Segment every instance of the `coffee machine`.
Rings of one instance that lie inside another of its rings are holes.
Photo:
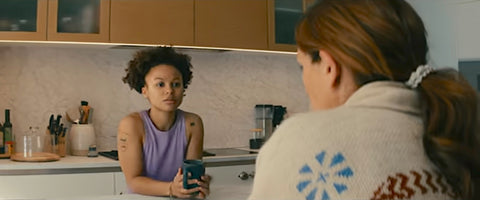
[[[255,149],[259,149],[263,144],[265,142],[270,138],[275,128],[280,124],[283,119],[286,112],[286,108],[280,105],[264,104],[256,104],[255,107],[255,129],[251,130],[254,131],[253,137],[250,141],[250,148]]]
[[[283,106],[279,105],[274,105],[273,108],[273,117],[272,121],[273,131],[277,128],[284,119],[285,116],[287,112],[287,108]]]

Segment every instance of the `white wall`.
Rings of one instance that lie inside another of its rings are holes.
[[[457,17],[456,20],[456,30],[458,30],[457,43],[458,41],[458,56],[459,60],[480,60],[480,1],[476,0],[456,4],[455,9]]]
[[[457,43],[456,39],[455,16],[455,11],[454,7],[457,2],[463,0],[407,0],[421,17],[426,27],[428,35],[429,53],[429,63],[435,67],[450,67],[458,69]]]
[[[424,21],[429,35],[430,55],[432,64],[438,67],[447,66],[451,66],[458,69],[458,60],[480,60],[480,0],[407,0],[417,11]]]

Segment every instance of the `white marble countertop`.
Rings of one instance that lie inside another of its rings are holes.
[[[0,159],[0,175],[16,175],[39,174],[51,174],[74,173],[84,173],[107,172],[112,172],[121,171],[118,161],[102,156],[95,157],[77,156],[68,156],[62,157],[59,161],[47,162],[24,162],[12,161],[8,159]],[[254,162],[256,158],[257,154],[246,154],[244,155],[220,156],[209,156],[202,159],[207,166],[214,164],[223,163],[230,163],[230,165],[234,165],[239,162]]]

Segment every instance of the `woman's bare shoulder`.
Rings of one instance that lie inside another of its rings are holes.
[[[143,130],[143,121],[139,113],[137,111],[126,116],[121,120],[119,124],[118,129],[119,132],[132,133],[139,133],[139,130]]]
[[[188,112],[184,111],[185,120],[187,124],[189,124],[193,122],[194,123],[202,123],[202,121],[201,117],[197,114],[190,112]]]

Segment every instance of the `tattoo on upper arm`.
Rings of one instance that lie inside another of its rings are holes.
[[[127,149],[127,141],[128,135],[127,133],[123,133],[119,135],[119,146],[121,151],[126,151]]]
[[[191,126],[195,126],[195,122],[191,122],[190,124]]]
[[[120,146],[120,150],[123,152],[125,152],[127,149],[127,145],[125,144],[121,144]]]

